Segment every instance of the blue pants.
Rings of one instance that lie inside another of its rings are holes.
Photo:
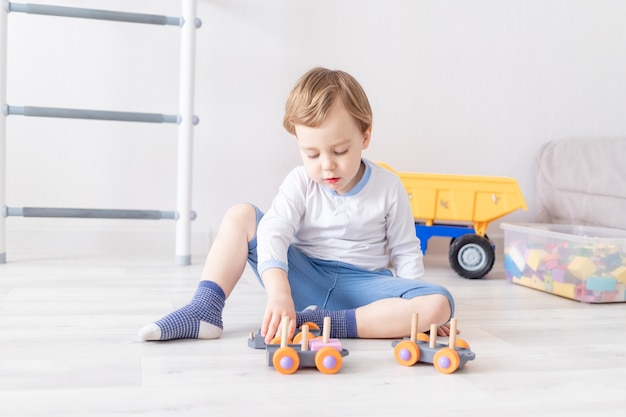
[[[362,269],[340,261],[333,261],[310,258],[293,245],[288,249],[288,278],[295,307],[298,312],[309,306],[314,305],[330,310],[352,309],[366,305],[378,300],[388,298],[399,298],[411,299],[418,296],[441,294],[448,298],[453,316],[454,312],[454,304],[453,297],[447,289],[439,285],[417,280],[394,277],[390,270],[374,271]],[[262,284],[257,268],[256,235],[248,245],[248,262]],[[257,216],[257,225],[263,214],[256,206]]]

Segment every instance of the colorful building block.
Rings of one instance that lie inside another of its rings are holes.
[[[616,279],[619,283],[626,284],[626,266],[620,266],[610,272],[610,275],[616,278]]]
[[[589,276],[585,282],[585,289],[593,291],[614,291],[616,288],[617,281],[615,277],[611,277]]]
[[[553,293],[560,296],[572,299],[576,299],[574,289],[575,289],[575,285],[571,283],[562,283],[554,280],[553,285]]]
[[[617,298],[618,292],[619,291],[616,290],[612,291],[604,291],[600,293],[600,301],[598,302],[602,302],[604,303],[609,302],[624,301],[622,300],[618,300]]]
[[[588,292],[578,298],[579,300],[580,301],[590,303],[597,303],[601,302],[601,297],[600,293]]]
[[[549,272],[547,272],[543,277],[544,281],[545,291],[552,292],[553,290],[553,281],[552,274]]]
[[[525,263],[525,258],[523,254],[516,246],[512,246],[508,252],[508,254],[510,258],[513,263],[517,268],[519,271],[523,271],[525,267],[526,261]]]
[[[603,258],[607,270],[613,270],[617,268],[622,265],[622,257],[619,253],[615,252],[614,252],[607,255]]]
[[[545,256],[544,261],[544,265],[547,270],[550,270],[559,267],[560,262],[560,258],[558,254],[554,253],[549,253]]]
[[[566,267],[562,266],[561,267],[553,268],[551,271],[552,280],[554,281],[561,282],[566,282]]]
[[[534,271],[538,271],[548,253],[542,249],[531,249],[527,252],[526,261],[527,265]]]
[[[546,287],[543,279],[539,276],[535,274],[531,277],[531,287],[540,290],[545,291]]]
[[[519,269],[509,253],[505,253],[504,260],[504,266],[506,271],[510,278],[512,276],[517,277],[521,276],[521,270]]]
[[[593,262],[590,258],[582,256],[574,256],[569,264],[567,268],[569,272],[577,278],[583,280],[595,273],[597,269]]]
[[[574,290],[575,298],[581,300],[585,298],[587,296],[591,294],[591,291],[587,290],[585,287],[584,283],[580,283],[574,286]]]
[[[517,282],[523,286],[532,287],[532,277],[526,276],[520,276]]]

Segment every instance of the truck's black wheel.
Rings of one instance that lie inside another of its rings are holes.
[[[475,279],[481,278],[488,274],[493,267],[495,260],[495,253],[489,240],[484,237],[472,234],[466,234],[453,240],[450,246],[449,257],[449,261],[452,268],[457,274],[464,278]]]

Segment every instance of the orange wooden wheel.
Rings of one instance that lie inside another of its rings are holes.
[[[271,339],[269,344],[276,345],[276,344],[279,345],[281,344],[281,337],[279,336],[277,336],[272,339]]]
[[[327,346],[320,349],[315,355],[315,364],[317,369],[321,372],[325,374],[332,374],[336,373],[341,369],[342,365],[342,357],[340,352],[336,349],[332,347]]]
[[[305,322],[299,327],[302,328],[302,326],[307,325],[309,326],[309,330],[320,330],[320,328],[316,323],[312,322]]]
[[[302,332],[299,333],[293,337],[293,343],[297,345],[300,345],[298,344],[302,343]],[[309,342],[312,340],[319,339],[323,339],[323,337],[321,336],[316,336],[312,333],[309,333]],[[277,342],[280,343],[280,342],[281,341]]]
[[[300,359],[295,349],[287,346],[286,347],[282,347],[276,350],[273,355],[272,362],[274,367],[279,373],[284,374],[291,374],[295,372],[299,367],[300,363]]]
[[[458,354],[454,349],[450,348],[443,348],[436,352],[433,358],[433,364],[436,369],[441,373],[450,374],[456,371],[460,364],[460,358]]]
[[[274,345],[281,345],[282,339],[282,337],[280,336],[275,336],[270,342],[269,344]],[[291,340],[289,339],[287,339],[287,344],[291,344]]]
[[[299,332],[294,336],[292,344],[300,344],[303,336],[303,332]],[[308,342],[317,338],[321,338],[321,336],[316,336],[313,334],[309,332],[308,337]]]
[[[407,366],[411,366],[418,362],[420,357],[420,352],[419,348],[416,343],[410,340],[404,340],[395,345],[394,351],[394,355],[397,362],[402,365]]]
[[[296,334],[293,339],[293,344],[300,344],[303,336],[301,331],[300,333]],[[311,336],[309,333],[309,339],[310,341]]]
[[[416,336],[416,340],[419,341],[425,342],[429,342],[430,338],[426,333],[418,333]]]
[[[455,343],[455,347],[457,348],[470,349],[470,347],[468,343],[463,339],[459,338],[456,338]]]

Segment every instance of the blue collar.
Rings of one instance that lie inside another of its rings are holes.
[[[365,166],[365,170],[362,177],[356,185],[350,190],[344,194],[339,194],[335,191],[330,189],[325,186],[322,187],[330,194],[334,196],[348,197],[356,194],[360,192],[365,186],[368,182],[371,175],[372,169],[368,161],[364,159],[361,159]]]

